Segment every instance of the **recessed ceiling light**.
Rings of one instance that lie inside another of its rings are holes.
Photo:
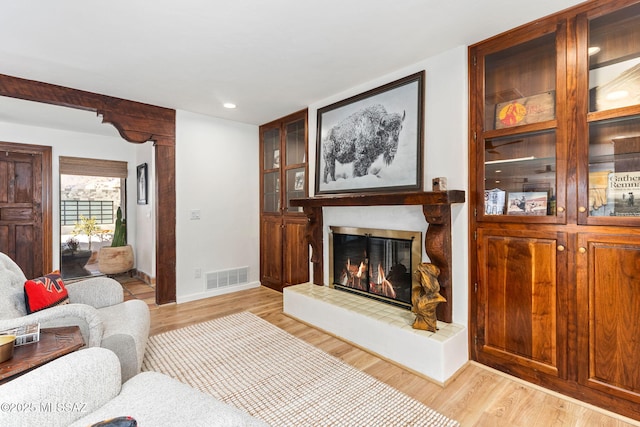
[[[232,103],[224,103],[223,106],[228,109],[234,109],[236,108],[236,104]]]
[[[591,56],[596,54],[600,52],[600,47],[594,46],[588,48],[588,55]]]

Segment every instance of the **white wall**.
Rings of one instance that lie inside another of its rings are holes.
[[[176,235],[177,245],[176,249],[177,299],[178,303],[215,295],[222,292],[206,291],[204,275],[209,272],[249,266],[249,286],[259,286],[259,144],[258,127],[183,111],[177,111],[176,122]],[[192,210],[199,210],[201,220],[190,220]],[[202,277],[196,278],[195,269],[201,269]]]
[[[70,156],[124,161],[128,162],[127,192],[129,196],[127,204],[127,214],[129,242],[136,248],[136,242],[130,238],[136,235],[136,165],[135,161],[136,155],[135,145],[122,139],[113,127],[113,137],[87,133],[71,132],[51,128],[30,126],[0,121],[0,141],[48,146],[52,146],[52,192],[53,228],[53,269],[59,268],[60,239],[60,216],[59,209],[60,203],[59,156]],[[80,112],[86,114],[86,120],[100,121],[94,113]],[[64,107],[55,107],[51,108],[66,108]],[[112,126],[105,124],[101,126]]]
[[[136,266],[137,270],[146,274],[151,278],[155,278],[156,254],[156,226],[155,171],[155,151],[153,142],[149,141],[143,144],[133,144],[136,149],[136,164],[131,167],[136,169],[136,178],[137,176],[137,166],[143,163],[147,163],[147,205],[136,205],[136,231],[135,238]],[[137,192],[129,193],[129,197],[137,202]]]
[[[426,70],[425,99],[424,178],[424,189],[430,192],[432,178],[442,176],[448,177],[448,188],[463,190],[468,194],[468,154],[467,135],[468,121],[467,46],[461,46],[385,76],[369,83],[320,101],[309,106],[309,133],[310,177],[315,177],[317,109],[422,70]],[[392,207],[362,208],[355,207],[343,208],[324,208],[324,241],[327,242],[329,226],[353,226],[410,230],[425,232],[427,225],[420,206],[396,206]],[[452,250],[453,322],[468,326],[468,266],[467,262],[468,244],[468,204],[452,205]],[[328,278],[328,245],[324,244],[324,276]],[[423,253],[423,261],[427,260]],[[309,183],[312,190],[314,185]]]

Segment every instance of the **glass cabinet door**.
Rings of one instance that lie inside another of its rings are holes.
[[[296,121],[286,124],[285,131],[285,146],[286,154],[285,173],[284,178],[286,182],[285,185],[286,208],[288,212],[301,212],[303,208],[290,206],[290,200],[294,198],[303,198],[307,196],[306,169],[306,137],[305,120],[301,119]]]
[[[556,151],[555,130],[535,133],[487,139],[485,141],[485,215],[513,215],[540,216],[555,215]]]
[[[263,212],[279,212],[281,207],[280,186],[280,130],[276,128],[265,131],[262,136],[263,140],[263,190]]]
[[[588,111],[587,115],[588,157],[587,186],[579,197],[578,215],[581,223],[619,223],[640,218],[640,3],[618,11],[588,20],[588,43],[586,55],[588,59]]]
[[[534,221],[556,221],[556,205],[558,174],[557,154],[558,144],[556,109],[557,85],[557,62],[556,33],[551,33],[500,51],[484,55],[484,114],[482,139],[478,139],[485,147],[479,146],[478,155],[482,154],[484,162],[477,168],[483,174],[478,182],[484,182],[484,211],[477,214],[487,220],[522,220],[525,216]]]
[[[556,58],[555,35],[553,33],[495,53],[490,54],[485,57],[485,117],[484,130],[501,129],[542,122],[555,119]]]
[[[588,50],[589,64],[589,112],[608,110],[640,104],[640,5],[634,5],[607,15],[589,20],[588,28],[589,34]]]

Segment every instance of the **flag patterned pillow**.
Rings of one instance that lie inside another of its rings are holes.
[[[59,305],[65,304],[69,302],[68,293],[58,270],[44,276],[26,281],[24,287],[25,303],[27,311],[30,314],[48,308]]]

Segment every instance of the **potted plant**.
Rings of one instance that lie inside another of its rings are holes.
[[[100,230],[95,217],[90,217],[90,218],[80,215],[80,222],[76,222],[73,229],[72,234],[74,238],[78,235],[86,234],[88,237],[88,250],[91,251],[92,247],[92,236],[99,236]]]
[[[67,239],[66,243],[67,249],[64,249],[72,254],[74,254],[79,248],[79,243],[78,239],[74,236],[72,236]]]
[[[113,238],[111,246],[104,246],[100,249],[98,257],[98,267],[100,271],[105,274],[117,274],[126,272],[132,269],[134,265],[134,256],[132,246],[127,244],[126,237],[126,219],[122,219],[122,212],[120,207],[117,208],[117,216]]]

